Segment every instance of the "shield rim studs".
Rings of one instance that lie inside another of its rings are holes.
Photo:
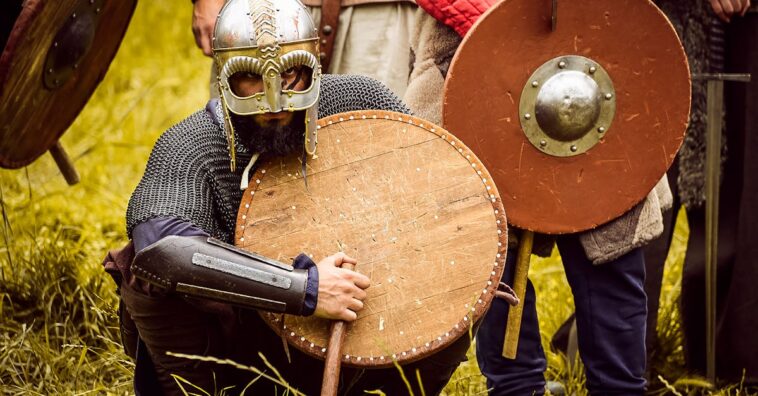
[[[553,156],[562,157],[569,157],[579,155],[588,151],[603,139],[608,133],[615,115],[616,103],[616,93],[611,78],[604,68],[596,61],[579,55],[565,55],[551,59],[540,66],[526,81],[521,95],[519,107],[519,118],[523,132],[531,144],[540,151]],[[600,108],[599,115],[592,125],[588,125],[587,129],[581,137],[569,141],[555,139],[543,130],[535,116],[537,99],[541,89],[550,78],[567,71],[581,72],[596,82],[599,90],[597,104]]]

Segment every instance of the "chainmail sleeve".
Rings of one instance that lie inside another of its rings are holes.
[[[388,88],[380,82],[367,76],[355,75],[338,75],[324,74],[322,78],[322,90],[319,101],[319,118],[343,112],[362,110],[384,110],[402,113],[411,114],[407,106]]]
[[[174,217],[190,222],[215,237],[224,240],[230,239],[225,226],[221,223],[225,218],[217,213],[220,209],[214,193],[218,186],[217,173],[229,173],[227,146],[221,129],[214,123],[206,111],[199,111],[168,130],[158,139],[152,151],[143,176],[130,199],[126,216],[127,233],[130,238],[135,226],[147,220],[157,217]]]

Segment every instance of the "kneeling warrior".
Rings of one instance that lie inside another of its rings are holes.
[[[106,261],[106,267],[119,282],[122,302],[122,330],[126,351],[136,358],[135,389],[138,394],[182,394],[179,384],[188,389],[192,385],[211,391],[234,385],[238,392],[257,377],[253,373],[171,356],[169,352],[226,358],[273,373],[259,356],[263,355],[289,384],[308,394],[318,393],[324,363],[295,350],[285,351],[280,338],[262,322],[255,309],[352,321],[363,305],[369,281],[366,276],[339,267],[354,260],[340,253],[322,259],[316,265],[303,253],[294,260],[294,269],[269,259],[238,250],[232,246],[237,210],[251,170],[259,156],[279,156],[302,152],[303,163],[316,152],[316,118],[353,110],[386,110],[408,113],[406,106],[380,83],[365,77],[321,75],[317,32],[305,7],[298,0],[230,0],[218,17],[213,44],[214,59],[219,75],[220,98],[165,132],[154,146],[143,177],[130,199],[127,214],[127,232],[132,241],[130,247]],[[348,394],[379,388],[392,395],[406,390],[396,368],[380,370],[344,370],[341,393]],[[468,341],[452,354],[446,354],[446,362],[414,363],[413,371],[420,370],[427,393],[439,393],[465,354]],[[272,382],[255,380],[247,391],[256,394],[275,394]]]

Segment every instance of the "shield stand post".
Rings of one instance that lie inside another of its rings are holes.
[[[742,82],[750,82],[750,74],[720,74],[699,74],[693,75],[693,79],[707,81],[707,116],[706,169],[705,191],[706,197],[706,247],[705,277],[706,305],[706,376],[710,383],[715,385],[716,377],[716,337],[717,285],[718,235],[718,219],[721,155],[722,111],[723,113],[723,89],[725,81]]]
[[[76,185],[80,180],[79,175],[73,163],[58,140],[49,150],[59,169],[69,185]]]

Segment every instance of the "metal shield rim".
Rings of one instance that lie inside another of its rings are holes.
[[[517,199],[511,188],[515,180],[504,181],[504,174],[510,176],[515,171],[502,169],[501,165],[493,166],[493,155],[479,151],[476,152],[494,174],[508,213],[511,224],[517,227],[550,234],[562,234],[579,232],[594,228],[618,217],[643,200],[664,174],[673,161],[677,150],[681,146],[689,117],[689,105],[691,89],[689,78],[689,68],[685,54],[674,28],[662,12],[649,1],[639,1],[635,3],[627,2],[617,2],[615,9],[634,6],[636,11],[646,6],[645,17],[653,16],[658,30],[666,32],[666,36],[662,39],[671,58],[678,60],[674,67],[678,76],[674,84],[677,90],[676,99],[679,106],[687,110],[677,114],[677,121],[668,124],[676,124],[676,128],[670,128],[673,132],[666,136],[668,146],[663,150],[666,156],[665,167],[662,163],[656,164],[660,170],[656,179],[638,182],[627,178],[628,182],[637,183],[639,193],[633,198],[624,197],[623,201],[615,200],[610,193],[606,194],[616,207],[600,215],[595,213],[592,218],[580,223],[545,220],[545,216],[534,218],[529,213],[531,209],[524,209],[513,204]],[[518,14],[514,10],[527,9],[530,5],[524,5],[528,0],[505,0],[491,8],[482,15],[463,40],[452,61],[444,87],[445,97],[443,103],[443,126],[459,136],[468,146],[477,149],[480,142],[474,133],[461,126],[464,122],[455,120],[456,110],[460,113],[471,111],[470,107],[462,106],[464,99],[455,99],[463,93],[461,80],[466,80],[458,74],[465,73],[462,59],[470,55],[466,51],[473,51],[473,45],[477,45],[480,50],[484,35],[483,31],[492,29],[495,24],[503,25],[508,23],[505,16],[510,9],[510,15]],[[568,53],[544,52],[541,57],[535,56],[532,62],[536,65],[529,67],[523,66],[523,76],[519,77],[522,82],[518,89],[508,90],[517,106],[508,109],[508,114],[499,114],[503,119],[510,118],[517,124],[519,120],[518,105],[520,93],[529,76],[540,63],[559,56],[576,54],[591,58],[606,69],[612,70],[611,74],[619,73],[618,65],[610,64],[609,59],[617,55],[596,57],[591,48],[584,48],[580,39],[579,50]],[[550,12],[549,7],[545,6],[544,28],[549,32]],[[519,41],[504,33],[497,39],[505,43]],[[559,18],[556,32],[560,32],[561,27],[566,27],[571,21],[561,20],[559,9]],[[515,148],[526,141],[519,125],[518,131],[523,138],[511,142]],[[564,7],[587,6],[588,0],[580,3],[573,2],[559,2],[559,4],[572,3]],[[613,6],[612,1],[605,1],[600,6],[596,0],[592,5],[598,8]],[[539,42],[535,37],[526,37],[521,41],[527,45]],[[465,94],[467,98],[479,98],[474,90],[469,89]],[[490,55],[493,60],[492,68],[497,68],[498,59],[494,52]],[[620,128],[619,115],[617,114],[614,126],[615,133]],[[613,78],[617,90],[625,91],[627,85],[617,86],[617,78]],[[660,49],[665,47],[659,42],[649,44]],[[498,54],[507,52],[508,50],[499,49]],[[534,147],[522,147],[524,151],[532,149]],[[627,100],[622,95],[618,101]],[[546,47],[553,43],[541,43]],[[488,108],[492,108],[496,104],[488,104]],[[478,128],[482,129],[484,125],[479,123]],[[590,35],[589,30],[581,34]],[[581,50],[590,51],[589,55]],[[521,156],[514,156],[520,161]],[[605,142],[610,140],[604,137]],[[505,95],[504,91],[499,94]],[[513,20],[518,19],[512,16]]]

